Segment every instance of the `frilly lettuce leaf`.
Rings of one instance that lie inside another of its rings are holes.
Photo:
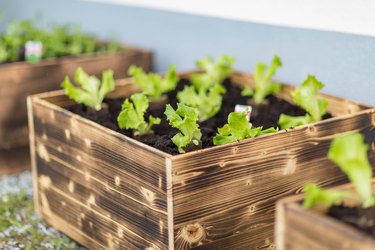
[[[113,78],[113,71],[109,70],[104,71],[102,75],[102,82],[97,77],[93,76],[89,76],[82,68],[78,68],[75,74],[75,78],[76,82],[81,88],[75,87],[71,82],[67,75],[61,85],[65,90],[66,95],[78,103],[81,103],[96,110],[100,110],[102,107],[102,103],[104,99],[107,94],[115,89],[115,82]]]
[[[201,89],[197,90],[192,86],[187,86],[181,91],[176,95],[180,103],[183,103],[191,107],[197,108],[199,111],[199,121],[201,122],[206,120],[212,117],[220,111],[222,103],[222,95],[225,91],[224,87],[220,85],[216,85],[208,89]]]
[[[317,121],[321,120],[323,115],[326,114],[327,109],[328,105],[328,101],[325,99],[319,99],[319,91],[324,87],[323,83],[318,81],[314,76],[309,75],[305,81],[304,81],[300,87],[298,87],[291,93],[293,98],[294,102],[305,110],[309,113],[313,121]]]
[[[216,135],[213,139],[214,145],[220,145],[236,141],[240,141],[247,138],[251,138],[265,134],[272,133],[278,130],[274,128],[265,129],[267,130],[262,130],[262,127],[252,128],[251,123],[247,120],[246,116],[247,112],[245,111],[243,112],[231,112],[228,117],[228,124],[226,124],[222,127],[218,129],[218,133]]]
[[[200,60],[197,60],[196,63],[197,66],[205,72],[198,74],[191,74],[190,80],[194,86],[198,90],[203,89],[207,89],[216,85],[220,85],[233,71],[232,67],[234,62],[235,62],[235,58],[225,55],[221,55],[215,63],[211,57],[207,56]]]
[[[197,124],[199,111],[195,108],[190,107],[182,103],[177,103],[177,108],[175,111],[169,103],[166,106],[165,114],[169,123],[172,127],[176,128],[180,131],[172,138],[172,142],[177,146],[180,153],[184,153],[186,146],[192,143],[199,146],[200,140],[202,135],[198,124]]]
[[[149,106],[149,100],[144,94],[140,93],[135,93],[130,98],[131,102],[127,98],[122,105],[122,109],[117,119],[118,120],[118,124],[121,129],[131,129],[135,130],[134,135],[142,135],[146,134],[150,132],[153,125],[160,124],[160,118],[156,118],[150,115],[148,119],[148,123],[144,120],[144,115],[147,110]]]
[[[309,75],[305,81],[291,93],[293,100],[296,104],[304,109],[308,113],[304,116],[299,116],[295,117],[282,114],[280,115],[278,123],[281,129],[285,129],[318,121],[320,121],[327,111],[328,103],[326,99],[319,98],[319,91],[324,87],[323,83],[318,81],[314,76]]]
[[[333,205],[340,205],[344,200],[349,199],[360,201],[363,207],[375,206],[375,199],[372,190],[372,169],[367,157],[368,146],[364,142],[364,137],[358,133],[346,133],[338,136],[334,139],[330,146],[328,154],[328,158],[340,167],[341,170],[347,175],[355,190],[357,195],[348,192],[327,190],[321,188],[314,184],[305,184],[305,198],[303,203],[303,207],[307,208],[318,205],[325,207],[327,209]]]
[[[331,144],[328,155],[328,158],[340,167],[340,168],[348,177],[350,181],[353,185],[356,191],[360,196],[363,201],[364,206],[371,206],[375,205],[375,202],[372,190],[371,179],[372,181],[372,168],[368,160],[367,154],[368,146],[364,142],[364,138],[361,134],[357,133],[353,133],[351,134],[347,134],[336,137]]]
[[[334,205],[340,205],[345,199],[353,197],[349,194],[350,193],[340,191],[328,190],[322,188],[312,183],[308,183],[304,185],[305,198],[303,202],[303,207],[306,208],[310,208],[319,205],[326,209],[327,209]]]
[[[258,104],[262,103],[268,95],[274,94],[280,91],[282,87],[282,85],[273,81],[272,78],[275,74],[277,69],[282,66],[281,59],[276,55],[275,55],[270,66],[268,66],[260,61],[256,65],[254,75],[254,79],[256,87],[255,86],[254,101],[257,105]]]
[[[128,70],[128,74],[134,77],[134,81],[137,86],[142,90],[144,94],[155,100],[160,100],[165,93],[171,91],[175,89],[179,80],[176,69],[175,65],[170,65],[168,70],[166,74],[162,77],[161,75],[153,73],[145,73],[142,68],[132,65]]]

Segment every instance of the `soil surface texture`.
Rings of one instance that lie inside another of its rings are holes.
[[[358,229],[359,229],[375,238],[375,207],[366,208],[358,207],[346,207],[341,205],[339,206],[332,206],[328,212],[328,215],[348,224],[353,226]]]
[[[223,84],[227,91],[223,96],[223,100],[221,110],[212,118],[199,124],[202,134],[202,148],[207,148],[213,146],[212,139],[216,135],[217,129],[226,124],[229,113],[233,112],[236,104],[246,105],[252,97],[245,97],[241,96],[241,89],[231,84],[228,78]],[[277,122],[281,113],[295,116],[306,115],[305,111],[297,106],[271,95],[267,97],[267,104],[252,106],[253,110],[251,116],[252,127],[263,126],[263,129],[273,127],[277,127]],[[103,109],[98,112],[87,108],[81,104],[77,104],[67,108],[71,111],[82,116],[125,135],[132,137],[132,131],[128,130],[121,130],[117,124],[117,117],[121,110],[121,106],[125,98],[117,99],[105,99],[104,102],[108,104],[108,110]],[[161,108],[148,111],[145,117],[147,122],[149,114],[161,118],[161,124],[153,126],[154,136],[143,138],[138,138],[139,141],[165,152],[174,155],[179,154],[177,148],[170,139],[179,131],[170,126],[164,114],[165,110],[165,105]],[[183,89],[185,85],[190,85],[189,80],[182,79],[175,90],[168,93],[169,103],[176,109],[177,97],[176,99],[177,92]],[[324,118],[329,118],[332,116],[328,114]]]

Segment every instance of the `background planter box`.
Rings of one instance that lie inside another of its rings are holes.
[[[111,54],[85,55],[78,57],[64,57],[56,59],[50,59],[44,60],[39,63],[32,63],[20,62],[0,65],[0,168],[0,175],[5,174],[13,173],[30,167],[30,162],[28,146],[28,137],[27,118],[26,97],[33,94],[60,89],[60,84],[67,74],[72,78],[77,67],[81,66],[90,74],[101,76],[102,71],[106,69],[114,69],[116,79],[127,76],[127,68],[132,64],[138,65],[149,71],[152,66],[152,57],[150,52],[136,48],[126,47],[126,51],[121,53]]]
[[[276,239],[277,245],[280,250],[306,249],[329,250],[345,249],[366,250],[370,250],[375,249],[375,239],[363,232],[336,219],[315,211],[302,208],[301,203],[303,199],[303,195],[299,195],[280,200],[277,204],[276,235]],[[340,190],[354,191],[351,184],[347,184],[334,188]],[[375,191],[375,178],[373,181],[373,188]]]
[[[329,110],[335,117],[330,119],[292,129],[239,142],[174,156],[162,152],[65,110],[63,107],[73,103],[59,91],[32,96],[28,101],[33,171],[37,209],[49,223],[83,244],[94,249],[100,248],[121,249],[253,249],[273,244],[275,201],[281,197],[300,192],[305,181],[312,181],[324,186],[343,183],[346,179],[339,169],[325,158],[334,133],[355,130],[363,133],[370,144],[375,141],[375,109],[344,99],[326,96],[329,100]],[[130,79],[125,79],[118,86],[113,96],[127,96],[137,90]],[[253,84],[252,76],[235,72],[231,77],[234,84]],[[290,101],[289,91],[293,88],[287,85],[278,96]],[[375,159],[371,154],[370,161],[375,163]]]

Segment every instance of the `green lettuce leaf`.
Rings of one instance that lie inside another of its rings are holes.
[[[198,115],[199,113],[197,109],[188,106],[182,103],[177,103],[177,108],[175,111],[169,103],[166,106],[165,114],[169,123],[172,127],[176,128],[180,131],[172,138],[172,142],[177,146],[180,153],[184,153],[186,146],[192,143],[199,145],[202,134],[197,123],[198,119]]]
[[[242,112],[231,112],[228,117],[228,124],[226,124],[222,127],[218,129],[218,133],[216,135],[213,139],[213,145],[220,145],[236,141],[240,141],[247,138],[251,138],[265,134],[270,133],[276,132],[278,130],[274,128],[265,129],[267,130],[262,130],[262,127],[253,128],[250,122],[246,119],[247,112],[246,111]]]
[[[45,27],[47,25],[37,25],[33,20],[22,20],[18,21],[13,21],[8,24],[4,32],[0,33],[0,43],[4,44],[0,48],[0,62],[14,62],[24,60],[24,46],[29,41],[38,41],[42,43],[42,58],[46,58],[66,56],[77,56],[84,53],[105,52],[119,52],[123,50],[123,48],[118,42],[114,41],[107,43],[103,43],[95,39],[94,37],[84,33],[81,30],[77,25],[49,25]],[[113,45],[117,43],[117,47]]]
[[[220,85],[226,78],[230,76],[233,71],[232,67],[234,62],[235,62],[235,58],[225,55],[221,55],[215,63],[212,58],[208,56],[196,61],[196,65],[204,72],[200,74],[191,74],[190,80],[197,90],[204,89],[206,90],[216,85]]]
[[[312,183],[307,183],[309,184],[305,184],[304,188],[305,196],[303,203],[303,207],[307,209],[317,205],[319,205],[327,209],[334,205],[340,205],[344,200],[348,198],[352,198],[352,196],[346,192],[329,190],[324,189]]]
[[[254,75],[254,79],[256,87],[255,86],[254,103],[258,104],[262,103],[268,95],[274,94],[280,91],[282,87],[282,85],[273,81],[272,78],[275,74],[277,69],[283,65],[279,57],[275,55],[270,66],[260,62],[256,64]]]
[[[364,138],[361,134],[357,133],[350,133],[352,134],[347,134],[336,137],[331,144],[328,155],[328,158],[340,167],[341,170],[346,174],[353,185],[357,193],[359,194],[363,201],[363,205],[366,207],[375,205],[374,195],[373,195],[371,182],[372,178],[372,168],[368,160],[367,156],[368,146],[364,142]]]
[[[152,73],[146,74],[142,68],[133,65],[128,69],[128,74],[134,77],[134,81],[137,86],[148,96],[156,101],[161,100],[164,93],[171,91],[175,89],[179,80],[176,69],[174,65],[170,65],[168,70],[164,77],[158,74]]]
[[[104,99],[107,94],[115,89],[115,82],[113,78],[113,71],[109,70],[104,71],[102,75],[102,79],[101,83],[97,77],[93,76],[89,76],[81,67],[76,70],[75,77],[76,83],[81,87],[79,88],[74,86],[67,75],[61,85],[65,90],[66,95],[78,103],[81,103],[98,111],[102,108],[102,103]]]
[[[241,95],[243,96],[250,97],[254,95],[254,90],[249,86],[245,86],[243,90],[241,91]]]
[[[177,98],[179,102],[198,109],[199,111],[199,121],[202,122],[212,117],[220,111],[222,103],[222,94],[225,93],[225,88],[219,84],[208,89],[201,89],[197,90],[192,86],[185,86],[185,88],[177,94]]]
[[[327,111],[328,105],[328,100],[319,98],[319,92],[324,86],[324,84],[320,82],[313,76],[309,75],[305,81],[291,93],[293,100],[296,104],[304,109],[308,113],[304,116],[299,116],[295,117],[282,114],[280,115],[278,123],[281,129],[285,129],[318,121],[320,121]]]
[[[145,120],[144,116],[149,106],[149,101],[147,97],[142,93],[136,93],[131,96],[129,101],[128,97],[122,105],[122,109],[117,119],[119,127],[122,129],[134,129],[134,136],[141,135],[150,133],[152,126],[161,122],[160,118],[156,118],[150,115],[148,119],[148,124]]]
[[[312,122],[311,116],[307,114],[304,116],[291,116],[283,114],[281,114],[279,118],[278,124],[281,129],[284,129],[296,127],[302,125],[307,124]]]
[[[309,113],[313,121],[320,121],[323,115],[327,113],[328,101],[325,99],[319,99],[319,91],[324,87],[323,83],[318,81],[314,76],[309,75],[307,79],[303,82],[301,86],[296,88],[291,94],[295,103],[307,111],[308,115]]]

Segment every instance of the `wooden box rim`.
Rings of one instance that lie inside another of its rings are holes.
[[[277,217],[275,227],[275,235],[280,235],[283,231],[285,226],[284,221],[279,221],[283,216],[279,213],[284,213],[285,210],[301,215],[306,218],[310,221],[319,224],[324,224],[327,230],[332,230],[339,231],[343,235],[349,238],[354,238],[359,239],[375,246],[375,238],[358,229],[343,222],[339,220],[329,216],[323,213],[315,211],[312,209],[305,209],[300,205],[306,195],[302,194],[286,197],[279,200],[276,205],[276,213]],[[331,190],[342,190],[353,191],[353,186],[351,182],[328,189]],[[282,241],[282,237],[276,237],[276,244],[279,246],[284,245]],[[373,177],[372,182],[373,190],[375,187],[375,178]]]
[[[92,126],[106,133],[109,133],[115,136],[123,139],[132,144],[139,146],[148,151],[159,156],[176,160],[185,157],[196,154],[209,153],[214,150],[221,149],[227,147],[239,146],[244,143],[248,143],[253,141],[260,140],[267,137],[282,133],[286,133],[290,131],[295,131],[302,130],[308,127],[332,121],[340,120],[351,116],[355,114],[375,113],[375,108],[362,103],[321,93],[320,96],[331,99],[340,100],[346,100],[355,105],[365,107],[365,110],[357,111],[343,115],[337,116],[327,119],[288,129],[280,130],[274,133],[262,135],[258,137],[245,139],[241,141],[220,145],[185,153],[174,155],[167,153],[122,134],[101,125],[95,122],[73,113],[64,108],[45,100],[44,98],[57,97],[65,96],[64,91],[62,89],[29,96],[27,102],[29,103],[33,102],[38,103],[53,110],[63,113],[78,120],[79,121]],[[130,85],[134,85],[133,78],[130,77],[116,80],[116,87]],[[250,74],[239,71],[234,71],[230,77],[231,79],[238,77],[245,76],[252,80],[252,75]],[[187,71],[181,71],[178,75],[182,78],[189,76],[191,74],[201,72],[198,70],[191,70]],[[282,83],[284,88],[294,89],[295,86],[286,83]]]
[[[145,53],[151,53],[151,50],[129,45],[123,44],[123,51],[119,52],[104,52],[84,53],[77,56],[67,56],[47,58],[43,59],[40,61],[35,63],[31,62],[22,61],[0,64],[0,70],[6,70],[10,67],[25,68],[35,68],[48,66],[52,65],[68,63],[72,60],[77,62],[84,61],[97,57],[104,56],[112,56],[130,54],[135,54],[141,51]]]

